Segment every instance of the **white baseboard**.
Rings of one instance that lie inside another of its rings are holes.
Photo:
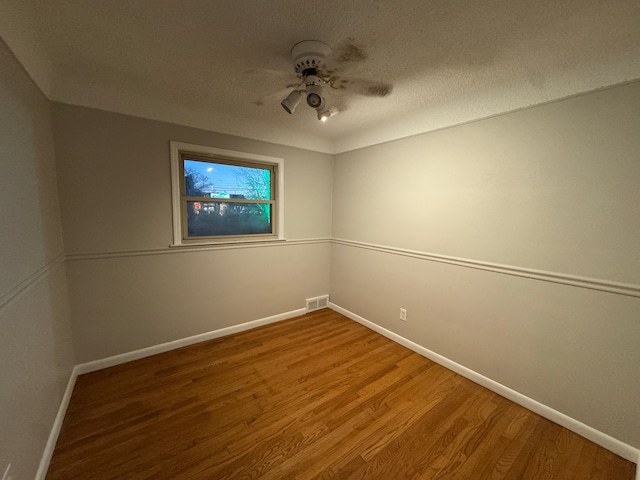
[[[484,387],[560,425],[586,438],[620,456],[636,464],[636,480],[640,480],[640,450],[610,436],[524,395],[455,362],[413,342],[331,302],[328,307],[335,311],[390,339]]]
[[[78,374],[88,373],[135,360],[162,353],[209,340],[229,335],[258,327],[264,325],[277,322],[298,316],[304,315],[306,311],[305,307],[280,314],[212,331],[141,349],[78,365]]]
[[[78,366],[75,366],[72,370],[67,386],[64,393],[55,419],[40,462],[38,470],[35,477],[35,480],[44,480],[54,451],[55,447],[70,400],[78,374]]]
[[[172,350],[251,329],[264,325],[281,321],[306,314],[306,308],[301,308],[295,310],[229,327],[157,345],[91,362],[76,365],[73,369],[61,402],[36,474],[35,480],[44,480],[50,463],[77,377],[82,374],[91,372]]]

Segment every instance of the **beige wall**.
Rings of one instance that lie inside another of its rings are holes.
[[[287,239],[329,237],[331,232],[331,199],[333,156],[156,121],[91,109],[54,103],[55,141],[66,254],[113,252],[167,247],[172,241],[171,194],[169,144],[171,140],[282,158],[285,162],[285,235]]]
[[[640,235],[639,209],[640,147],[640,83],[629,85],[374,147],[338,155],[335,179],[333,236],[422,251],[631,283],[640,284],[640,252],[637,246]]]
[[[299,240],[325,238],[331,235],[331,204],[333,156],[81,107],[54,104],[55,139],[65,246],[68,259],[71,310],[78,360],[85,362],[301,308],[306,298],[329,293],[330,246],[327,242],[303,243]],[[172,222],[169,144],[171,140],[284,158],[285,236],[290,243],[275,246],[201,251],[185,248],[169,248],[172,238]],[[120,252],[118,256],[103,258],[109,252]]]
[[[290,311],[305,307],[304,299],[328,293],[330,247],[329,243],[322,243],[215,251],[172,253],[153,255],[68,261],[68,272],[77,354],[80,362],[95,360]]]
[[[18,478],[34,478],[52,425],[74,363],[67,297],[67,288],[64,268],[61,262],[62,244],[53,147],[50,105],[29,79],[4,43],[0,41],[0,328],[0,470],[3,474],[7,465],[11,463],[11,474]]]
[[[461,126],[339,155],[335,162],[333,237],[397,248],[617,282],[640,285],[640,82]],[[335,303],[448,358],[634,446],[640,448],[640,381],[640,298],[546,282],[345,245],[333,245],[330,298]],[[408,309],[408,323],[397,320],[400,306]]]

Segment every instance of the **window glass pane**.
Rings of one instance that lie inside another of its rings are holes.
[[[231,202],[196,202],[188,201],[187,206],[187,225],[189,237],[235,235],[258,234],[272,234],[272,213],[270,204],[241,203]]]
[[[238,198],[271,200],[271,171],[268,169],[229,165],[218,163],[189,160],[184,159],[185,195],[190,196],[202,196],[210,198]]]

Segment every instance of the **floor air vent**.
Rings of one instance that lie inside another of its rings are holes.
[[[324,308],[328,307],[329,298],[328,294],[323,296],[315,297],[314,298],[306,299],[306,312],[310,312]]]

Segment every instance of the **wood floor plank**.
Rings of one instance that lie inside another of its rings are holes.
[[[635,465],[434,363],[327,308],[311,314],[205,342],[78,377],[47,476],[50,480],[163,479],[395,479],[399,478],[504,480],[517,479],[590,479],[633,480]]]
[[[431,448],[452,426],[467,408],[471,408],[477,401],[480,394],[471,388],[470,382],[463,381],[449,389],[433,396],[432,402],[436,405],[422,416],[400,437],[391,442],[359,470],[346,478],[393,478],[397,473],[398,466],[402,465],[406,478],[416,478],[419,473],[415,471],[414,466],[415,456],[424,449]]]
[[[515,468],[514,463],[523,457],[523,450],[528,443],[531,436],[539,422],[538,416],[522,407],[514,406],[519,409],[519,414],[505,430],[503,436],[507,442],[507,446],[500,456],[491,467],[490,472],[486,478],[490,480],[501,480],[505,478],[508,472]]]

